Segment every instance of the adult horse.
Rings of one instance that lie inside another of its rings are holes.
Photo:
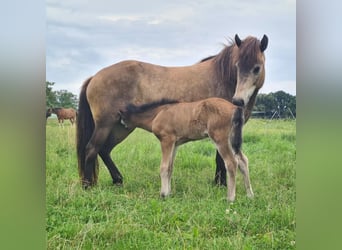
[[[99,154],[109,171],[114,184],[122,184],[123,177],[109,155],[112,149],[127,137],[135,128],[127,129],[120,123],[119,112],[129,104],[140,105],[166,98],[184,102],[190,102],[204,99],[210,97],[219,97],[231,101],[237,105],[245,107],[244,112],[245,119],[247,122],[253,108],[258,91],[263,85],[265,77],[265,59],[264,52],[268,44],[268,39],[265,34],[261,40],[250,36],[242,40],[235,34],[235,41],[224,47],[222,51],[216,55],[207,58],[191,66],[177,67],[165,67],[138,61],[123,61],[105,68],[86,80],[82,86],[79,98],[79,113],[77,121],[77,149],[79,173],[84,189],[97,183],[98,171],[97,154]],[[217,152],[216,157],[217,168],[215,178],[216,183],[226,185],[226,172],[223,160]]]
[[[52,112],[50,107],[47,111],[46,109],[46,121],[47,119],[47,118],[51,116]]]
[[[77,113],[75,109],[71,108],[51,108],[47,110],[49,111],[47,112],[56,114],[60,125],[63,124],[65,119],[69,119],[72,125],[73,125],[76,119],[76,117]]]

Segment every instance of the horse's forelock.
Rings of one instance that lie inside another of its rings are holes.
[[[242,43],[240,47],[239,48],[239,61],[241,66],[249,69],[254,66],[255,63],[259,61],[259,57],[263,54],[262,53],[260,49],[260,41],[257,39],[253,37],[247,37]]]

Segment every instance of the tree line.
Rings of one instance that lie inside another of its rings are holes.
[[[296,118],[296,96],[293,96],[283,91],[278,91],[274,93],[264,94],[258,94],[255,105],[253,110],[252,117],[265,118]],[[53,91],[53,86],[56,84],[53,82],[46,81],[46,107],[56,107],[71,108],[78,109],[78,100],[77,96],[70,92],[66,90]]]
[[[274,93],[264,94],[258,94],[255,105],[253,110],[252,117],[267,118],[273,118],[277,119],[282,118],[296,118],[296,96],[293,96],[283,91],[278,91]]]
[[[70,92],[66,90],[62,90],[54,91],[53,88],[54,84],[55,86],[55,82],[52,82],[46,81],[46,106],[47,108],[58,107],[69,108],[73,108],[77,110],[78,106],[78,100],[77,96]]]

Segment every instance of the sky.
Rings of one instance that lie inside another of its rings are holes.
[[[128,0],[124,1],[102,0],[93,1],[87,0],[46,0],[46,7],[47,24],[46,29],[46,80],[50,82],[56,82],[52,89],[57,90],[65,89],[77,95],[83,82],[101,69],[115,63],[125,60],[138,60],[165,66],[180,66],[191,65],[208,56],[218,54],[223,48],[237,33],[242,40],[250,35],[261,39],[265,33],[269,39],[268,47],[265,52],[266,62],[266,77],[264,85],[258,93],[268,93],[282,90],[292,95],[296,95],[296,0],[290,0],[190,0],[175,0],[171,1],[153,0]]]

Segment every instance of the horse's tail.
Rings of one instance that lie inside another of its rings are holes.
[[[79,175],[82,181],[83,179],[84,181],[85,163],[86,151],[86,147],[93,133],[94,129],[94,122],[92,114],[89,105],[86,95],[86,91],[92,77],[91,77],[85,81],[81,89],[79,100],[78,112],[76,122],[77,126],[76,127],[76,143],[77,147],[78,167]],[[92,181],[93,185],[97,183],[98,173],[98,162],[96,158],[93,174]]]
[[[232,120],[232,130],[230,139],[231,143],[231,145],[235,153],[237,153],[241,150],[242,140],[242,129],[244,122],[244,113],[242,108],[241,107],[237,107],[233,115]]]

